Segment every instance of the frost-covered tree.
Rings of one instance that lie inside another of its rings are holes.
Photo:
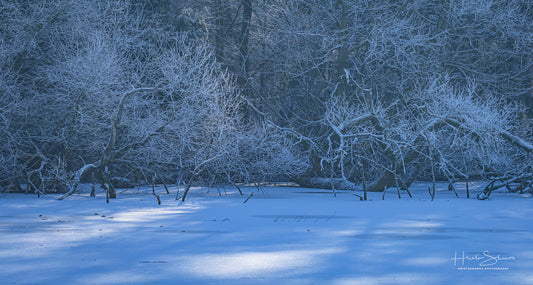
[[[531,5],[520,1],[505,1],[497,3],[490,1],[341,1],[258,1],[255,25],[252,29],[251,80],[256,92],[251,100],[282,128],[291,130],[288,135],[293,136],[309,149],[312,168],[306,177],[328,177],[321,185],[332,188],[336,181],[358,182],[362,178],[361,168],[365,169],[365,179],[375,181],[367,187],[377,192],[394,185],[396,180],[407,185],[417,176],[463,177],[475,174],[503,173],[507,161],[524,167],[526,161],[523,151],[513,152],[513,141],[507,134],[520,134],[526,137],[531,122],[524,118],[531,95],[531,57],[529,53],[533,32],[527,22],[531,17]],[[342,187],[353,185],[344,183]]]
[[[120,176],[149,184],[155,175],[169,181],[251,181],[289,178],[304,185],[351,188],[364,181],[368,190],[380,191],[391,186],[407,187],[415,178],[465,178],[513,172],[504,178],[528,172],[531,132],[533,40],[531,4],[519,0],[495,1],[481,0],[455,1],[361,1],[355,0],[307,1],[249,0],[156,1],[2,1],[0,8],[0,73],[0,186],[19,190],[23,184],[33,191],[67,191],[92,173],[112,190],[111,177]]]
[[[0,43],[2,76],[1,133],[2,185],[15,187],[25,184],[34,192],[66,191],[70,194],[76,191],[78,183],[92,172],[110,191],[110,196],[114,197],[112,177],[116,175],[150,183],[155,175],[174,182],[177,176],[193,181],[212,176],[221,177],[227,181],[240,181],[298,173],[304,163],[288,150],[294,146],[276,132],[255,130],[267,130],[261,122],[243,122],[243,99],[232,74],[222,68],[216,60],[212,46],[204,38],[205,34],[181,29],[171,30],[161,21],[162,15],[147,15],[141,6],[124,1],[77,1],[24,1],[2,5],[2,18],[6,19]],[[254,153],[259,145],[271,149],[272,153]],[[296,159],[264,168],[268,161],[285,161],[292,157]]]
[[[106,145],[108,138],[102,135],[109,127],[114,107],[120,99],[121,94],[136,82],[137,65],[135,51],[143,43],[139,39],[139,20],[124,1],[110,1],[103,3],[88,1],[71,2],[67,1],[20,1],[4,6],[2,18],[6,20],[6,29],[11,32],[3,34],[4,41],[10,46],[12,62],[10,75],[17,79],[16,94],[20,109],[18,117],[11,117],[14,123],[10,127],[11,131],[18,133],[16,149],[21,153],[17,161],[19,172],[15,174],[25,180],[28,187],[40,191],[50,190],[65,191],[65,184],[70,178],[70,172],[84,164],[86,160],[93,160]]]

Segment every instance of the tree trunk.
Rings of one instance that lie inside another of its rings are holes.
[[[215,55],[217,62],[222,63],[224,56],[224,43],[225,33],[224,29],[225,9],[223,5],[222,0],[215,0],[215,27],[216,25],[215,31],[216,35],[215,36]]]
[[[338,3],[341,13],[338,25],[339,48],[338,52],[337,65],[337,71],[339,77],[345,74],[347,54],[346,48],[345,41],[347,25],[347,19],[348,13],[345,1],[343,0],[339,0]],[[342,81],[345,83],[348,78]]]
[[[252,0],[242,0],[243,12],[242,16],[243,16],[241,27],[241,33],[239,41],[239,51],[241,59],[241,73],[240,82],[244,88],[248,79],[249,67],[249,48],[250,32],[249,34],[251,20],[252,16]]]

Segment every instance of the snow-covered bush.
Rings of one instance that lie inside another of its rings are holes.
[[[138,20],[129,10],[125,1],[110,1],[99,3],[92,1],[18,1],[2,3],[1,16],[4,20],[0,42],[2,46],[2,87],[3,106],[5,132],[13,139],[4,145],[12,150],[8,151],[9,161],[18,166],[7,177],[17,178],[36,188],[63,191],[61,185],[68,181],[70,172],[84,164],[84,160],[94,159],[105,146],[108,139],[103,133],[108,130],[112,112],[121,95],[134,80],[131,73],[134,68],[129,54],[137,42],[137,31],[126,27],[139,27],[134,23]]]
[[[296,175],[305,163],[293,156],[291,143],[277,133],[264,131],[257,133],[259,122],[244,123],[242,98],[231,74],[219,67],[209,44],[190,35],[165,32],[165,39],[153,35],[163,31],[153,19],[145,20],[137,6],[118,1],[24,1],[2,5],[0,12],[4,22],[0,43],[1,58],[0,95],[2,102],[0,109],[0,170],[2,186],[17,180],[21,184],[28,184],[39,191],[61,190],[74,179],[74,190],[79,181],[90,172],[95,172],[102,183],[108,183],[112,176],[127,176],[135,181],[150,182],[154,174],[170,179],[184,173],[187,179],[216,176],[235,181],[248,181],[252,177],[274,177]]]
[[[517,112],[516,107],[487,93],[477,95],[475,83],[464,86],[454,86],[446,76],[428,81],[426,86],[386,106],[380,98],[371,98],[364,94],[352,101],[333,97],[327,104],[326,118],[323,122],[330,130],[327,139],[329,146],[322,160],[322,166],[326,169],[333,170],[333,176],[352,181],[360,179],[360,169],[364,168],[367,173],[365,178],[375,182],[368,186],[372,191],[380,191],[395,184],[395,178],[406,187],[424,171],[433,171],[432,175],[453,178],[457,177],[466,178],[474,174],[493,173],[502,173],[515,159],[507,134],[513,129],[513,119]]]

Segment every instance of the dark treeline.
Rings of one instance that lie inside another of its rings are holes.
[[[136,183],[166,182],[171,183],[232,183],[286,180],[309,186],[352,189],[364,185],[368,191],[380,191],[390,186],[407,187],[414,179],[463,179],[498,176],[530,190],[533,177],[531,160],[533,127],[533,4],[525,0],[373,1],[347,0],[204,0],[56,1],[0,1],[0,186],[3,191],[74,192],[80,181],[96,180],[112,190],[114,177],[124,177]]]

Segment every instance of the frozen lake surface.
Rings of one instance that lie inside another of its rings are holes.
[[[331,191],[293,187],[243,187],[244,196],[239,195],[235,188],[218,189],[193,188],[184,204],[175,200],[177,188],[170,188],[172,194],[166,194],[161,186],[156,191],[161,195],[162,205],[158,205],[149,188],[119,190],[118,198],[106,205],[104,193],[97,193],[97,198],[90,198],[87,192],[71,196],[64,201],[58,201],[56,194],[38,198],[32,195],[4,194],[0,199],[0,284],[529,284],[533,284],[533,198],[513,193],[493,193],[490,200],[480,201],[474,198],[484,184],[471,185],[472,197],[467,200],[463,185],[457,183],[460,199],[447,189],[447,184],[438,184],[435,201],[431,201],[426,184],[419,183],[412,188],[413,199],[403,192],[400,200],[394,189],[388,190],[383,201],[381,193],[369,193],[369,201],[359,201],[360,192],[338,191],[334,198]],[[243,203],[253,191],[253,197]]]

